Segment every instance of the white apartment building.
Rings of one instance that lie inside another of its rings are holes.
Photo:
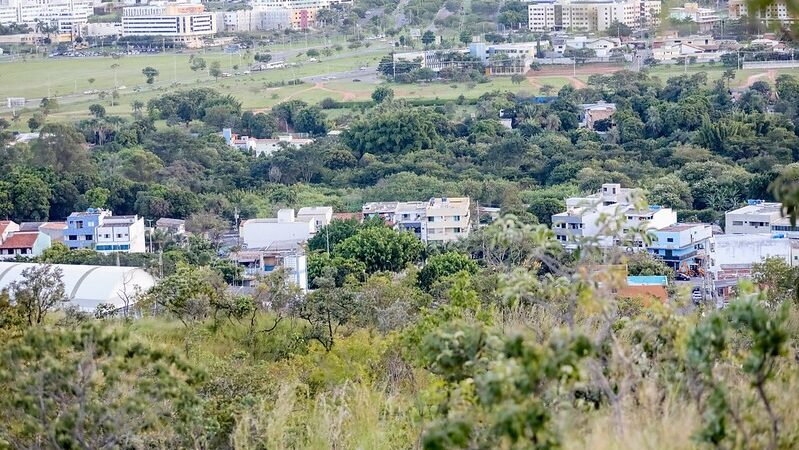
[[[203,5],[183,3],[179,4],[159,2],[143,6],[124,7],[122,18],[122,36],[162,36],[171,40],[176,43],[180,43],[192,48],[203,46],[202,38],[214,35],[217,30],[215,13],[206,12]]]
[[[0,24],[6,25],[14,23],[25,24],[35,30],[38,22],[56,26],[58,34],[71,34],[76,36],[80,34],[80,29],[87,23],[88,17],[93,14],[92,2],[88,0],[0,0]]]
[[[329,206],[322,206],[318,207],[304,207],[299,209],[295,218],[299,221],[309,221],[313,223],[315,228],[315,232],[317,232],[323,227],[329,225],[332,220],[333,212],[333,208]]]
[[[558,240],[568,247],[576,246],[581,239],[588,238],[596,239],[598,245],[607,247],[618,244],[620,236],[612,235],[612,230],[604,228],[605,224],[601,223],[603,217],[615,217],[624,216],[625,221],[620,231],[624,234],[633,230],[650,231],[658,230],[677,223],[676,213],[670,208],[655,206],[651,206],[646,210],[637,210],[631,203],[634,198],[634,189],[622,188],[620,184],[612,183],[602,184],[601,191],[586,197],[575,197],[566,199],[566,211],[552,215],[552,228]],[[639,236],[633,244],[637,247],[644,246]]]
[[[269,249],[276,245],[283,246],[295,245],[307,241],[316,231],[316,225],[314,220],[298,220],[293,209],[280,209],[276,218],[252,219],[243,221],[240,225],[240,235],[244,246],[248,249]]]
[[[103,219],[102,224],[97,227],[95,231],[95,250],[101,253],[121,252],[130,253],[142,253],[146,252],[146,243],[144,219],[136,215],[131,216],[108,216]]]
[[[568,30],[579,31],[607,31],[612,23],[617,21],[635,29],[659,26],[659,17],[661,9],[661,0],[533,0],[528,5],[528,26],[530,30],[538,32]]]
[[[468,236],[471,226],[470,201],[468,197],[443,197],[439,198],[432,198],[426,202],[419,201],[403,202],[372,202],[364,204],[362,210],[364,218],[380,217],[397,230],[412,232],[424,242],[450,242]]]
[[[771,232],[772,223],[777,222],[781,219],[781,203],[769,202],[765,202],[757,200],[750,200],[748,205],[726,213],[725,216],[725,234],[758,234]]]
[[[797,20],[791,13],[785,0],[777,0],[758,10],[752,10],[749,6],[746,0],[730,0],[728,4],[728,18],[735,20],[751,15],[755,15],[757,19],[766,22],[792,23]]]
[[[701,32],[709,31],[721,20],[716,10],[709,8],[700,7],[698,3],[686,3],[681,7],[674,7],[669,9],[669,17],[680,20],[690,20],[698,25]]]

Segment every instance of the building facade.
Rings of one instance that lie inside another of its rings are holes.
[[[64,242],[70,249],[93,248],[96,243],[95,239],[97,227],[101,226],[104,219],[112,215],[111,211],[99,208],[90,208],[84,212],[73,212],[67,219],[67,225],[64,231]]]
[[[693,223],[679,223],[652,231],[652,240],[647,249],[649,253],[659,258],[676,271],[687,274],[698,275],[703,266],[704,260],[707,256],[707,252],[712,235],[712,228],[709,224]]]
[[[753,15],[759,20],[767,23],[769,22],[792,23],[796,21],[796,17],[790,10],[785,0],[777,0],[764,6],[759,9],[754,9],[744,0],[731,0],[728,4],[728,18],[735,20]]]
[[[297,220],[294,209],[280,209],[276,218],[252,219],[243,221],[240,225],[240,234],[243,245],[248,249],[267,249],[272,248],[276,245],[294,245],[307,241],[316,231],[315,221],[311,220]]]
[[[748,205],[729,212],[725,213],[725,234],[754,234],[771,233],[772,222],[778,222],[781,218],[781,203],[769,202],[765,202],[758,200],[750,200]]]
[[[432,198],[426,202],[421,201],[401,202],[371,202],[363,205],[362,212],[364,218],[380,218],[397,230],[411,232],[424,242],[451,242],[468,236],[471,229],[470,199],[466,197],[443,197],[439,198]]]
[[[133,253],[141,253],[146,252],[146,243],[144,219],[138,216],[135,215],[131,216],[111,216],[105,217],[101,225],[96,228],[96,241],[95,250],[102,253],[118,252]]]
[[[122,36],[157,36],[168,38],[173,42],[192,48],[201,47],[204,39],[217,33],[216,17],[214,13],[206,12],[203,5],[190,4],[153,3],[148,5],[127,7],[123,9],[122,22]]]
[[[528,26],[530,30],[539,32],[568,30],[573,31],[608,31],[612,23],[618,22],[635,29],[658,27],[661,8],[661,0],[534,0],[528,4]]]
[[[91,1],[85,0],[0,0],[0,24],[6,25],[14,23],[27,25],[35,31],[40,23],[53,27],[57,30],[58,34],[79,35],[82,27],[87,23],[88,19],[93,13],[93,5]]]
[[[700,32],[704,32],[712,30],[715,25],[720,21],[719,15],[715,9],[700,7],[698,3],[686,3],[681,7],[677,7],[669,8],[669,17],[674,19],[683,20],[689,20],[697,24]]]
[[[35,257],[41,255],[44,250],[50,247],[51,243],[50,237],[43,233],[36,231],[25,232],[19,231],[11,234],[0,245],[0,259],[13,259],[18,256],[25,257]]]

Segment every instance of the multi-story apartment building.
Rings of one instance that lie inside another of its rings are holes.
[[[276,245],[295,245],[307,241],[317,230],[314,218],[307,218],[301,221],[296,217],[294,209],[279,209],[276,218],[251,219],[243,221],[240,225],[240,235],[242,242],[247,249],[269,249]]]
[[[67,226],[64,232],[64,242],[70,249],[93,248],[96,243],[95,237],[97,228],[102,225],[105,218],[112,216],[112,212],[101,208],[90,208],[83,212],[73,212],[67,219]]]
[[[796,21],[796,17],[790,11],[785,0],[777,0],[759,9],[751,8],[746,0],[730,0],[728,4],[728,18],[735,20],[748,16],[753,15],[759,20],[765,22],[769,22],[792,23]]]
[[[726,213],[725,216],[725,234],[751,234],[770,233],[772,230],[772,223],[781,220],[781,204],[773,202],[765,202],[761,200],[749,200],[748,205]]]
[[[243,286],[252,286],[258,282],[258,278],[281,268],[286,269],[288,277],[286,282],[298,286],[304,292],[308,290],[307,258],[301,245],[287,245],[261,250],[248,250],[231,253],[228,258],[242,267],[244,272],[241,280],[235,280]]]
[[[432,198],[425,207],[426,228],[423,229],[421,239],[426,242],[447,242],[454,241],[460,238],[468,236],[470,229],[470,199],[467,197],[459,197],[449,198],[444,197],[440,198]]]
[[[453,241],[468,236],[471,226],[470,201],[469,197],[459,197],[449,198],[444,197],[440,198],[432,198],[426,202],[417,201],[407,202],[373,202],[364,204],[362,210],[363,218],[371,218],[380,217],[397,230],[412,232],[424,242],[444,242]]]
[[[142,253],[146,252],[145,229],[143,218],[134,215],[132,216],[109,216],[104,218],[101,225],[96,228],[96,240],[95,250],[99,252],[108,253],[113,252]]]
[[[314,225],[315,231],[318,232],[321,228],[330,224],[333,216],[333,208],[329,206],[319,206],[315,207],[304,207],[299,209],[295,218],[299,221],[311,221]]]
[[[578,31],[607,31],[612,23],[618,22],[635,29],[659,26],[659,17],[661,9],[661,0],[533,0],[528,5],[528,26],[530,30],[539,32],[567,30]]]
[[[202,39],[215,34],[217,30],[215,13],[206,12],[204,6],[199,4],[179,4],[159,2],[143,6],[124,7],[122,18],[122,36],[160,36],[169,39],[173,42],[185,45],[191,48],[201,47],[203,43]]]
[[[677,220],[676,213],[670,208],[652,206],[645,210],[638,210],[632,203],[634,199],[634,189],[622,188],[620,184],[608,183],[602,185],[601,191],[586,197],[575,197],[566,199],[566,211],[552,215],[552,227],[557,239],[566,245],[572,247],[578,244],[580,240],[587,238],[595,239],[598,246],[610,246],[619,244],[623,234],[632,233],[635,229],[644,232],[660,229],[674,224]],[[621,230],[612,230],[601,221],[602,217],[623,217],[624,221]],[[632,245],[636,247],[643,247],[642,236],[635,236]]]
[[[346,1],[332,0],[251,0],[250,5],[254,10],[265,11],[289,11],[291,27],[295,29],[303,29],[315,26],[318,12],[322,9],[330,8],[331,6],[336,4],[351,3],[351,0]]]
[[[82,27],[87,23],[88,19],[93,13],[92,2],[87,0],[0,0],[0,24],[6,25],[14,23],[27,25],[34,30],[41,24],[45,24],[49,26],[54,26],[59,34],[69,34],[75,36],[79,35]]]
[[[669,8],[669,17],[680,20],[689,20],[697,24],[700,32],[710,31],[720,20],[718,13],[715,9],[700,7],[698,3],[686,3],[681,7],[675,7]]]
[[[678,223],[651,232],[652,240],[646,249],[653,255],[659,258],[676,271],[688,274],[697,274],[703,265],[703,261],[706,257],[712,235],[711,225],[699,223]]]

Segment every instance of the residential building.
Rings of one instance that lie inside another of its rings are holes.
[[[216,15],[210,12],[206,12],[204,6],[200,4],[155,2],[144,6],[124,7],[122,17],[122,36],[157,36],[168,38],[175,43],[184,45],[190,48],[203,47],[203,38],[212,36],[217,33]]]
[[[27,257],[35,257],[40,255],[46,249],[50,247],[51,243],[50,237],[43,233],[36,231],[32,231],[26,232],[18,231],[9,235],[0,245],[0,259],[13,259],[18,256]]]
[[[470,199],[467,197],[442,197],[440,198],[433,198],[429,200],[425,207],[426,228],[422,228],[422,235],[421,237],[424,242],[451,242],[468,236],[471,227],[470,204]]]
[[[530,30],[539,32],[568,30],[579,31],[592,31],[603,32],[607,31],[612,23],[618,22],[635,29],[656,27],[659,23],[661,4],[660,0],[532,0],[528,5],[528,26]]]
[[[330,224],[333,216],[333,208],[329,206],[323,206],[319,207],[304,207],[299,209],[295,218],[299,221],[309,221],[313,222],[315,228],[315,232],[318,232],[321,228]]]
[[[96,228],[96,243],[95,250],[104,253],[116,252],[135,253],[141,253],[146,252],[146,243],[144,219],[136,215],[130,216],[108,216],[103,219],[102,224]]]
[[[659,258],[676,271],[691,275],[697,275],[702,268],[712,236],[712,228],[709,224],[695,223],[678,223],[651,231],[652,239],[647,248],[648,252]]]
[[[219,31],[230,32],[249,32],[263,29],[262,26],[262,16],[260,11],[252,9],[243,9],[239,10],[218,12],[216,18]]]
[[[765,202],[761,200],[749,200],[748,205],[726,213],[725,216],[725,234],[752,234],[771,233],[772,222],[776,222],[782,217],[781,213],[782,203],[769,202]]]
[[[796,21],[796,17],[791,12],[786,0],[779,0],[766,4],[760,9],[753,9],[749,3],[745,0],[730,0],[728,3],[728,18],[735,20],[752,15],[762,22],[767,22],[792,23]]]
[[[607,183],[602,185],[601,191],[586,197],[575,197],[566,199],[566,211],[552,215],[552,228],[558,240],[568,247],[574,247],[584,238],[596,239],[596,244],[607,247],[613,245],[620,244],[621,235],[611,235],[615,232],[606,229],[605,224],[599,222],[603,216],[625,216],[625,221],[620,232],[626,234],[638,230],[642,232],[653,231],[676,223],[676,214],[672,209],[653,205],[646,210],[637,210],[633,204],[635,189],[622,188],[620,184],[612,183]],[[644,246],[640,236],[634,236],[634,241],[630,244],[636,247]]]
[[[243,280],[239,280],[242,286],[253,286],[258,282],[258,277],[267,275],[277,269],[282,268],[286,269],[288,273],[288,282],[298,287],[304,292],[308,290],[307,258],[301,246],[296,244],[281,247],[277,245],[264,250],[248,250],[231,253],[228,258],[244,268]]]
[[[786,263],[795,266],[799,265],[799,251],[791,239],[775,237],[768,232],[757,234],[724,234],[714,236],[710,251],[709,270],[714,280],[727,280],[750,277],[752,264],[761,262],[766,258],[775,257],[784,259]]]
[[[264,8],[256,10],[260,12],[260,29],[265,30],[269,30],[278,29],[278,30],[291,28],[292,24],[293,14],[291,10],[287,8]]]
[[[174,235],[180,235],[185,234],[185,221],[180,219],[168,218],[161,218],[156,221],[156,229],[163,232]]]
[[[552,43],[553,51],[556,55],[561,56],[568,50],[588,49],[593,50],[597,58],[610,58],[612,50],[621,46],[620,38],[605,37],[595,38],[584,36],[578,36],[574,37],[556,37],[552,39]]]
[[[8,237],[15,232],[20,231],[20,225],[12,221],[8,220],[3,220],[5,221],[0,221],[0,243],[4,242]]]
[[[392,56],[395,63],[402,61],[415,63],[420,68],[428,68],[436,72],[446,68],[473,68],[482,69],[481,63],[469,57],[469,53],[464,49],[454,49],[445,51],[441,50],[433,50],[423,51],[394,53]]]
[[[711,31],[716,24],[720,22],[720,17],[716,9],[700,7],[698,3],[686,3],[681,7],[675,7],[669,8],[669,17],[674,19],[683,20],[689,20],[697,24],[700,32]]]
[[[362,210],[363,218],[382,218],[389,225],[400,231],[412,232],[424,242],[450,242],[468,236],[471,226],[470,199],[466,197],[432,198],[426,202],[419,201],[405,202],[373,202],[364,204]]]
[[[322,0],[251,0],[250,5],[256,10],[266,10],[270,11],[281,10],[288,10],[290,15],[290,26],[295,29],[303,29],[315,26],[317,14],[320,10],[329,8],[332,5],[342,3],[351,3],[350,1]]]
[[[607,123],[605,129],[601,129],[597,126],[599,121],[611,121],[617,109],[615,103],[608,103],[601,101],[600,102],[591,104],[582,104],[579,119],[579,127],[600,131],[607,131],[612,125],[612,123]]]
[[[111,211],[100,208],[90,208],[83,212],[73,212],[67,219],[67,225],[64,231],[64,242],[70,249],[93,248],[95,244],[96,229],[102,224],[104,219],[112,215]]]
[[[295,134],[289,134],[279,135],[274,138],[262,139],[246,136],[241,136],[232,132],[231,128],[227,128],[222,130],[222,135],[228,144],[241,150],[254,152],[256,156],[265,155],[269,155],[278,150],[285,147],[294,148],[299,148],[315,141],[313,139],[301,137]]]
[[[240,236],[245,249],[268,249],[276,244],[280,245],[297,244],[307,241],[316,231],[315,221],[309,220],[297,220],[294,209],[280,209],[276,218],[251,219],[243,221],[240,225]]]
[[[41,232],[49,236],[52,242],[63,242],[64,238],[64,231],[67,226],[65,222],[24,222],[19,225],[19,231],[32,232],[36,231]]]

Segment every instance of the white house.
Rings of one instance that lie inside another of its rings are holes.
[[[362,210],[364,218],[380,217],[397,230],[413,232],[416,236],[425,242],[445,242],[452,241],[468,236],[471,228],[470,201],[469,197],[442,197],[432,198],[426,202],[419,201],[403,202],[371,202],[363,205]]]
[[[277,218],[250,219],[242,222],[240,226],[240,235],[246,249],[268,249],[277,243],[284,244],[306,242],[316,231],[315,221],[311,220],[298,220],[293,209],[282,209],[278,211]]]
[[[298,221],[312,221],[315,227],[315,231],[319,231],[322,227],[327,226],[331,222],[333,215],[333,208],[328,206],[322,206],[320,207],[304,207],[299,209],[296,216]]]
[[[8,237],[11,234],[20,230],[20,225],[12,221],[8,220],[3,220],[5,221],[0,221],[0,243],[4,242]]]
[[[783,259],[787,263],[795,266],[799,265],[799,249],[794,248],[791,239],[775,237],[768,233],[759,234],[726,234],[714,236],[710,248],[710,259],[709,270],[715,280],[728,279],[734,279],[750,276],[752,264],[762,262],[765,258],[776,257]]]
[[[133,253],[141,253],[146,252],[145,232],[144,219],[138,216],[135,215],[131,216],[113,216],[105,217],[102,224],[96,228],[95,250],[102,253],[118,252]]]
[[[40,255],[46,249],[50,247],[51,243],[50,237],[46,234],[37,231],[23,232],[19,231],[11,234],[0,244],[0,259],[13,259],[17,256],[30,257],[35,257]]]

